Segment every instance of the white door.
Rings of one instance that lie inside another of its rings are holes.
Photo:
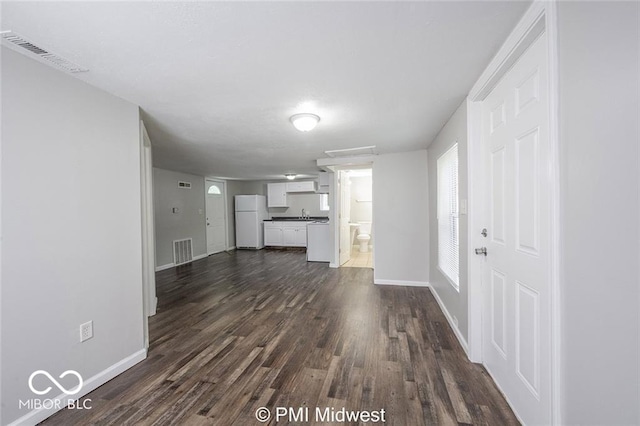
[[[550,261],[551,225],[548,120],[548,81],[546,55],[546,37],[544,33],[523,55],[483,102],[482,110],[483,130],[483,152],[485,160],[487,191],[485,223],[488,234],[485,240],[487,252],[483,278],[483,362],[512,405],[516,413],[526,425],[551,424],[551,315],[550,296],[551,266]]]
[[[207,254],[209,255],[226,250],[226,237],[227,227],[226,223],[225,192],[226,194],[224,181],[209,180],[208,178],[205,182],[206,202],[206,226]]]
[[[339,171],[339,199],[340,203],[339,210],[339,247],[340,253],[339,260],[339,264],[342,265],[351,259],[350,221],[350,215],[351,193],[349,175],[347,171]]]

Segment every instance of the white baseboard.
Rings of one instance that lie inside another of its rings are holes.
[[[149,314],[149,316],[152,316],[156,314],[157,312],[158,297],[154,297],[152,304],[151,310]]]
[[[227,251],[231,251],[236,250],[236,246],[231,246],[233,247],[229,247],[225,250]]]
[[[79,399],[143,360],[147,357],[147,349],[142,349],[93,376],[84,382],[81,391],[74,396],[75,401]],[[56,401],[60,401],[59,404],[51,404],[60,406],[60,408],[53,408],[47,409],[43,408],[33,410],[8,425],[11,426],[29,426],[38,424],[62,409],[66,408],[66,402],[70,399],[68,395],[63,393],[51,400]]]
[[[464,338],[458,327],[455,323],[451,315],[435,289],[431,286],[430,290],[438,304],[441,310],[444,314],[450,326],[454,332],[466,355],[469,356],[468,345],[467,341]]]
[[[164,270],[169,269],[176,266],[175,263],[170,263],[168,264],[163,265],[155,267],[155,272],[163,271]],[[192,261],[200,260],[201,259],[205,258],[209,255],[205,253],[206,254],[201,254],[193,257]]]
[[[174,262],[169,264],[165,264],[165,265],[158,266],[155,268],[155,272],[163,271],[164,270],[169,269],[175,266]]]
[[[380,279],[374,278],[374,284],[379,285],[387,285],[402,286],[425,287],[430,287],[429,282],[425,281],[416,281],[394,280]]]

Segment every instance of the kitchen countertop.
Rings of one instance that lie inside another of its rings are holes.
[[[323,217],[311,216],[307,218],[289,217],[274,217],[270,219],[266,219],[263,221],[268,222],[284,222],[288,221],[303,222],[329,221],[329,217]]]

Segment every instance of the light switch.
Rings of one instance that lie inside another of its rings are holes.
[[[172,211],[175,215],[176,214],[179,212],[179,208],[175,207],[173,209],[172,207]]]
[[[467,213],[467,200],[465,199],[460,199],[460,209],[459,213],[462,215],[466,215]]]
[[[199,215],[203,215],[203,209],[198,209],[198,213]]]

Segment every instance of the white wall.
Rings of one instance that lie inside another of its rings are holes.
[[[350,221],[355,223],[366,222],[372,222],[373,214],[372,192],[373,190],[371,176],[351,176],[349,179],[351,183],[350,190],[351,197],[350,204]],[[373,246],[375,236],[371,232],[371,238],[368,245]],[[354,239],[351,244],[357,246],[358,242],[354,234]]]
[[[372,178],[371,176],[355,176],[350,177],[351,187],[351,204],[350,208],[351,220],[357,222],[368,221],[372,221]]]
[[[186,238],[193,238],[193,256],[206,255],[206,235],[204,177],[161,169],[154,167],[154,208],[156,232],[155,236],[156,248],[156,267],[161,267],[173,263],[173,241]],[[178,188],[178,181],[192,182],[192,189]],[[178,207],[178,213],[173,213],[173,207]]]
[[[310,193],[287,193],[287,202],[289,207],[284,213],[272,213],[272,216],[290,216],[297,217],[301,215],[302,208],[310,216],[328,216],[329,211],[320,211],[320,194]]]
[[[241,187],[243,191],[241,195],[267,195],[267,186],[266,188],[267,181],[240,181]]]
[[[144,353],[142,283],[139,114],[137,106],[85,84],[70,76],[2,47],[2,231],[2,400],[2,424],[10,423],[29,411],[18,409],[18,400],[38,397],[29,391],[27,384],[30,374],[39,369],[46,370],[56,377],[66,370],[77,370],[86,380],[135,353]],[[79,344],[79,325],[90,320],[94,322],[94,338]]]
[[[458,329],[464,340],[468,341],[468,288],[467,253],[468,248],[467,235],[468,224],[467,215],[459,215],[459,292],[454,288],[438,267],[438,235],[437,212],[437,160],[443,154],[455,143],[458,142],[459,180],[459,200],[467,200],[468,177],[467,172],[467,104],[465,100],[458,108],[442,129],[428,148],[429,167],[429,196],[430,266],[429,281],[450,314],[458,319]]]
[[[427,150],[421,150],[412,152],[378,155],[373,165],[373,233],[376,239],[374,254],[374,279],[376,283],[392,282],[419,283],[424,284],[428,283],[429,263],[429,252],[427,162]]]
[[[639,188],[638,78],[639,26],[637,2],[558,2],[561,172],[562,228],[562,279],[561,294],[562,328],[562,424],[639,424],[639,299],[638,242],[640,213],[638,200]]]

